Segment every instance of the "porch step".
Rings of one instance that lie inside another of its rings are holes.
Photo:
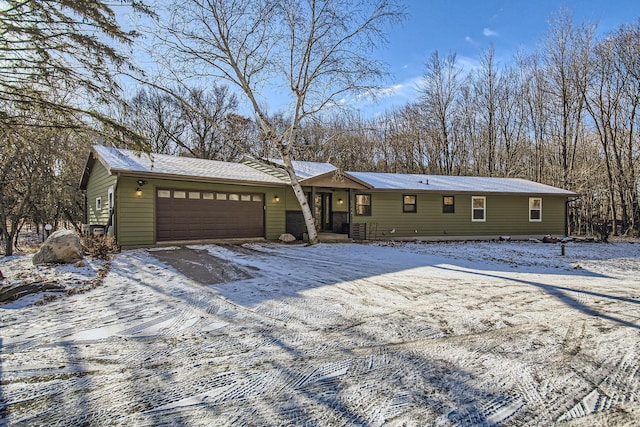
[[[326,243],[352,243],[353,239],[349,238],[347,234],[323,232],[318,233],[318,238],[319,242]]]

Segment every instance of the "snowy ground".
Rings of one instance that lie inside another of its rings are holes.
[[[114,258],[104,282],[96,287],[85,285],[109,265],[90,263],[84,267],[29,267],[29,256],[1,260],[0,267],[10,282],[21,274],[63,278],[83,289],[35,306],[33,296],[0,306],[0,424],[17,425],[487,425],[638,425],[640,417],[640,243],[568,243],[565,257],[560,257],[560,245],[510,242],[486,243],[322,244],[311,247],[270,244],[191,247],[198,256],[193,264],[229,281],[216,284],[190,279],[164,262],[172,249],[125,251]],[[205,251],[216,258],[201,266]]]

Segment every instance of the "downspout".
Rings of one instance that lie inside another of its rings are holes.
[[[118,201],[117,203],[118,197],[118,188],[120,180],[120,172],[116,176],[116,181],[114,186],[113,197],[113,211],[111,214],[113,219],[112,224],[114,237],[116,241],[116,245],[120,244],[119,243],[118,228],[117,223],[118,225],[118,218],[117,211]]]
[[[571,199],[567,198],[565,204],[565,229],[565,233],[564,233],[566,237],[569,237],[569,216],[568,218],[569,212],[569,206],[570,200]]]
[[[348,230],[348,237],[352,239],[352,218],[353,214],[352,209],[352,196],[353,198],[352,190],[350,187],[348,190],[348,221],[349,225]]]
[[[89,224],[88,217],[89,216],[88,209],[88,194],[87,190],[83,190],[82,193],[83,193],[84,209],[84,224]]]

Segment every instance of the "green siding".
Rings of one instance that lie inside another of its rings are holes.
[[[444,194],[455,197],[455,213],[442,213],[442,194],[418,194],[410,192],[380,193],[363,191],[357,194],[372,194],[372,216],[353,216],[353,223],[367,223],[367,234],[369,238],[381,238],[431,236],[447,237],[452,236],[530,235],[534,236],[548,234],[565,235],[565,197],[542,197],[542,222],[529,222],[529,196],[488,195],[477,194],[477,196],[486,196],[485,222],[472,222],[471,217],[471,195]],[[402,213],[402,195],[417,195],[417,213]]]
[[[109,174],[106,168],[98,161],[96,161],[91,171],[90,177],[88,181],[86,194],[87,200],[87,220],[89,224],[107,225],[109,217],[109,211],[111,207],[108,202],[108,198],[109,188],[115,187],[117,178]],[[102,210],[96,210],[96,200],[99,196],[102,201]]]
[[[117,209],[117,225],[116,229],[118,244],[124,246],[136,246],[151,245],[155,244],[155,187],[151,181],[142,187],[142,196],[136,196],[135,192],[138,187],[137,178],[121,178],[118,186],[116,207]]]
[[[295,196],[290,188],[283,187],[278,189],[270,188],[261,188],[260,191],[265,193],[265,201],[266,209],[265,216],[266,238],[272,240],[278,239],[280,235],[284,233],[286,228],[285,223],[286,216],[285,215],[286,208],[290,199],[295,200]],[[279,202],[274,201],[276,196],[280,199]]]
[[[332,191],[332,208],[333,212],[348,212],[349,205],[348,202],[349,195],[348,191]],[[341,204],[337,203],[340,198],[344,202]]]
[[[406,192],[387,192],[361,191],[372,196],[372,216],[353,216],[353,223],[367,223],[368,237],[373,239],[422,237],[489,236],[511,235],[516,236],[538,236],[548,234],[563,235],[565,231],[565,197],[542,196],[542,222],[529,222],[529,196],[486,195],[486,222],[471,222],[471,194],[444,194],[455,197],[455,213],[442,213],[442,194]],[[137,177],[120,177],[116,197],[118,245],[127,246],[146,246],[156,244],[155,217],[155,196],[157,188],[169,188],[190,190],[231,191],[262,193],[265,198],[265,238],[275,240],[286,230],[286,211],[301,211],[291,187],[270,187],[201,183],[171,180],[147,179],[148,183],[142,187],[143,193],[140,197],[135,195]],[[88,190],[92,223],[106,224],[107,214],[106,204],[108,188],[115,185],[116,178],[108,175],[102,166],[96,163]],[[346,212],[349,208],[348,191],[332,191],[333,212]],[[402,209],[402,195],[417,195],[417,213],[404,213]],[[103,198],[103,212],[91,212],[91,202],[99,193]],[[342,199],[344,203],[338,205],[338,199]],[[350,205],[354,210],[354,199]],[[324,192],[319,188],[316,192]]]
[[[117,197],[117,226],[118,244],[124,246],[144,246],[156,244],[155,215],[155,197],[157,188],[161,188],[193,190],[230,191],[260,193],[265,195],[265,238],[270,239],[276,239],[285,231],[285,208],[287,198],[295,198],[291,190],[285,187],[279,188],[273,188],[257,186],[242,186],[230,184],[217,184],[155,179],[145,179],[148,183],[142,187],[142,195],[138,197],[135,193],[138,178],[132,177],[122,177],[118,186]],[[280,203],[274,200],[276,195],[280,197]]]
[[[332,193],[332,212],[348,212],[348,199],[349,195],[348,191],[340,190],[333,190],[321,188],[316,188],[316,193]],[[285,194],[284,200],[285,204],[285,211],[301,211],[301,208],[297,199],[292,189],[287,187],[284,192],[279,192]],[[312,189],[303,187],[304,194],[310,194]],[[343,203],[338,205],[338,199],[342,199]]]

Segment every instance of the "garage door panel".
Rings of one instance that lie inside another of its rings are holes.
[[[231,238],[241,237],[264,237],[264,194],[236,192],[223,193],[210,191],[199,192],[184,190],[171,190],[159,189],[157,194],[163,197],[156,197],[156,232],[158,241]]]

